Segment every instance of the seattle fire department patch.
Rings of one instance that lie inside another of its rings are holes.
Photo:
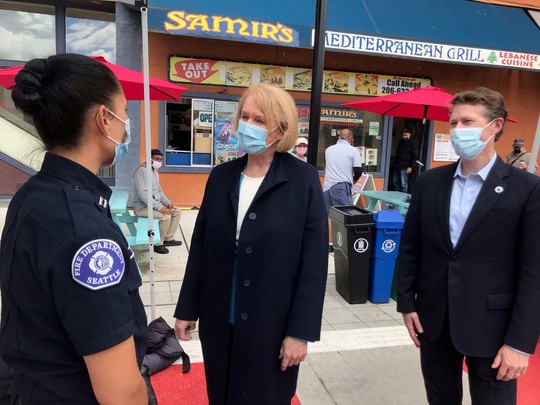
[[[97,290],[109,287],[118,284],[121,280],[125,270],[125,260],[121,248],[116,242],[106,239],[96,239],[85,244],[78,250],[74,256],[72,263],[72,276],[75,281],[83,286],[92,290]]]

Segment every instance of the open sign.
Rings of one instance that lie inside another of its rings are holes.
[[[199,126],[212,127],[213,121],[213,114],[210,112],[200,112],[199,115]]]

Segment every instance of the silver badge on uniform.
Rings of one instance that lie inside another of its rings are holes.
[[[120,282],[125,271],[125,260],[120,246],[114,241],[106,239],[96,239],[85,244],[76,252],[72,262],[72,279],[83,286],[92,290],[98,290],[118,284]]]
[[[503,192],[504,190],[504,188],[500,186],[496,186],[498,187],[495,187],[495,192],[499,194]]]
[[[99,202],[98,204],[103,207],[106,208],[107,208],[108,204],[108,200],[100,196],[99,198]]]

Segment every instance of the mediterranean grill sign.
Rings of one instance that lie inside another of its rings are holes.
[[[325,31],[325,47],[330,49],[388,56],[412,58],[464,64],[469,64],[515,68],[540,71],[540,55],[526,53],[505,51],[452,45],[431,43],[401,39],[380,37],[333,31]],[[312,46],[314,42],[314,29],[312,35]]]

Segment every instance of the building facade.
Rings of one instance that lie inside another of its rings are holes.
[[[189,0],[180,2],[153,0],[148,3],[150,75],[183,85],[189,89],[177,102],[151,102],[151,145],[163,150],[166,158],[159,179],[173,202],[185,206],[196,206],[200,203],[209,171],[216,165],[238,157],[242,153],[230,128],[240,95],[250,83],[266,82],[286,88],[296,101],[302,136],[318,136],[317,167],[324,175],[324,149],[335,142],[340,129],[350,127],[354,134],[354,144],[361,152],[365,169],[374,176],[377,189],[389,189],[393,156],[403,127],[411,130],[425,168],[445,164],[455,159],[448,141],[448,122],[382,116],[341,106],[347,102],[432,85],[451,93],[484,85],[505,95],[510,115],[519,122],[507,124],[504,135],[496,146],[501,157],[510,150],[514,138],[525,138],[527,146],[532,147],[540,103],[540,36],[538,28],[523,10],[459,0],[448,0],[436,6],[427,0],[408,2],[408,9],[399,1],[328,0],[325,58],[320,130],[317,135],[309,132],[310,100],[313,54],[312,40],[315,16],[315,1],[275,1],[271,11],[266,4],[239,0],[226,3]],[[118,41],[117,52],[125,52],[116,62],[135,69],[140,46]],[[138,9],[116,4],[116,28],[137,25]],[[116,175],[117,184],[128,185],[132,167],[118,167]],[[132,164],[145,160],[143,141],[130,150]],[[143,128],[142,121],[133,132]]]

